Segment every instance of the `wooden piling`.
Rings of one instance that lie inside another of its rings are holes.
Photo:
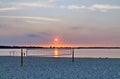
[[[24,64],[24,62],[23,55],[24,57],[23,49],[21,49],[21,68]]]
[[[28,49],[26,49],[26,56],[28,56]]]

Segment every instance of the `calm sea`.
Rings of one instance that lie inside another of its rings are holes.
[[[120,49],[76,49],[74,50],[75,56],[76,57],[85,57],[100,58],[120,58]],[[25,54],[25,56],[33,56],[48,57],[71,57],[72,53],[72,50],[70,49],[31,49],[27,50],[25,49],[23,50]],[[21,50],[19,49],[0,49],[0,56],[20,56],[21,54]]]

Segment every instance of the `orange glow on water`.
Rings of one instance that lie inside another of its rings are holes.
[[[58,57],[58,53],[59,55],[58,50],[58,49],[54,49],[54,57]]]

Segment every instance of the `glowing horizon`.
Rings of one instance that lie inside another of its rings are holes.
[[[64,47],[69,46],[83,47],[94,46],[120,46],[120,17],[120,1],[112,0],[83,0],[32,0],[24,0],[26,1],[20,0],[1,0],[0,3],[0,45],[10,45],[17,46],[21,45],[42,46],[60,46]]]

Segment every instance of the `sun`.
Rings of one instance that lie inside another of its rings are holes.
[[[54,41],[57,42],[58,40],[58,38],[55,38]]]

